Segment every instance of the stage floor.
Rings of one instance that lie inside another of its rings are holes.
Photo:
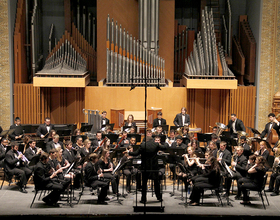
[[[27,188],[28,193],[26,194],[20,193],[15,185],[7,186],[5,184],[0,192],[0,215],[8,217],[20,215],[26,215],[34,217],[38,215],[44,216],[65,217],[99,217],[106,217],[127,216],[143,214],[143,212],[134,212],[133,206],[135,203],[135,194],[133,193],[129,194],[126,198],[120,197],[122,200],[122,205],[114,201],[109,201],[107,205],[99,205],[95,204],[97,196],[91,194],[91,193],[87,187],[81,198],[80,203],[76,205],[77,201],[73,201],[73,206],[72,208],[63,201],[59,201],[60,207],[52,207],[48,206],[37,196],[32,208],[29,208],[34,195],[32,183]],[[240,200],[234,200],[234,195],[230,195],[230,202],[232,203],[232,207],[226,205],[226,200],[223,198],[224,207],[216,206],[218,205],[217,198],[211,195],[210,191],[205,191],[204,204],[196,207],[179,205],[182,201],[176,198],[181,196],[181,190],[175,190],[175,195],[171,197],[170,193],[173,189],[172,185],[168,185],[166,190],[163,190],[163,204],[165,207],[164,212],[147,212],[146,214],[158,214],[181,215],[187,215],[191,217],[231,217],[235,216],[239,219],[272,216],[280,216],[280,196],[272,197],[267,193],[270,205],[266,207],[265,211],[263,207],[260,199],[256,192],[250,192],[252,205],[244,206],[240,204]],[[160,206],[160,203],[155,203],[156,199],[150,191],[148,194],[148,200],[151,204]],[[75,197],[78,197],[80,191],[75,191]],[[142,194],[138,192],[137,196],[139,200]],[[120,192],[122,192],[122,188],[120,184]],[[109,198],[113,198],[109,192]]]

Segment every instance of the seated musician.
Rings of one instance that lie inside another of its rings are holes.
[[[175,117],[173,122],[175,126],[179,126],[181,127],[186,125],[190,125],[190,116],[187,114],[186,113],[187,111],[185,107],[182,107],[181,109],[181,113],[177,114],[176,117]]]
[[[6,138],[2,138],[1,140],[0,149],[0,167],[4,167],[4,161],[7,149],[8,144],[8,140]]]
[[[48,164],[49,156],[47,153],[42,153],[40,157],[40,161],[36,164],[34,171],[34,177],[33,177],[36,190],[37,189],[44,189],[51,190],[52,192],[42,199],[46,204],[57,207],[60,205],[56,204],[60,197],[60,194],[64,192],[67,187],[69,186],[70,182],[59,182],[54,180],[54,179],[60,171],[61,173],[62,171],[63,170],[59,170],[54,172],[53,171],[47,164]]]
[[[57,158],[56,158],[58,165],[58,169],[60,169],[60,167],[63,171],[64,178],[73,179],[75,178],[75,174],[72,172],[68,172],[70,173],[66,174],[67,169],[69,168],[71,164],[63,157],[63,149],[59,147],[55,150],[57,150]]]
[[[212,134],[217,134],[218,127],[216,126],[215,125],[212,129]]]
[[[186,167],[189,172],[190,172],[191,176],[193,176],[197,175],[198,171],[197,160],[196,161],[197,156],[193,147],[188,147],[187,150],[187,154],[184,154],[184,162]]]
[[[240,146],[237,146],[236,149],[236,155],[233,155],[232,158],[231,164],[231,168],[233,171],[233,178],[232,176],[228,176],[228,177],[226,180],[226,191],[227,195],[229,195],[232,182],[233,179],[237,180],[238,183],[238,180],[244,177],[246,177],[247,173],[246,166],[247,168],[247,161],[248,161],[247,157],[243,154],[244,150],[244,148]],[[238,198],[241,195],[237,195]]]
[[[134,121],[134,116],[131,114],[129,114],[126,121],[124,126],[134,126],[135,128],[136,124]]]
[[[237,195],[235,197],[236,200],[239,200],[241,197],[241,191],[240,187],[243,183],[247,182],[251,182],[251,174],[248,173],[248,171],[251,167],[255,165],[256,155],[252,154],[253,155],[250,155],[247,163],[246,170],[246,177],[244,177],[240,178],[237,182],[237,189],[238,187]]]
[[[153,120],[153,128],[163,125],[166,125],[166,120],[162,118],[162,112],[158,112],[157,114],[157,118]]]
[[[101,120],[101,127],[105,127],[106,125],[110,124],[110,120],[106,118],[107,114],[107,112],[106,111],[102,111]]]
[[[156,136],[160,136],[164,135],[163,130],[161,126],[157,126],[156,129],[156,130],[153,135]]]
[[[96,137],[92,142],[93,149],[95,149],[100,146],[100,144],[102,141],[102,132],[101,131],[97,131],[96,136]]]
[[[125,150],[124,155],[121,160],[122,160],[121,163],[126,163],[125,167],[123,171],[123,172],[126,177],[126,189],[127,193],[130,193],[131,189],[131,181],[132,175],[136,175],[136,183],[139,189],[140,187],[138,186],[140,183],[141,182],[139,170],[133,166],[132,162],[132,158],[134,157],[128,155],[128,154]],[[133,152],[133,147],[131,146],[130,145],[127,149],[132,152]]]
[[[118,192],[118,181],[119,183],[118,177],[116,174],[112,174],[113,168],[114,170],[113,164],[110,159],[110,154],[109,150],[103,150],[100,158],[98,162],[97,161],[97,166],[102,170],[103,176],[105,180],[111,181],[112,188],[113,194],[117,194]]]
[[[226,142],[222,141],[220,144],[220,148],[219,150],[217,149],[213,152],[213,156],[218,160],[216,161],[220,162],[223,166],[224,162],[229,166],[230,166],[231,162],[231,152],[226,149],[226,144],[227,146]]]
[[[41,148],[37,148],[36,145],[36,141],[34,140],[29,140],[28,144],[29,146],[25,151],[25,153],[24,154],[26,158],[30,161],[35,157],[40,157],[41,153],[42,153],[42,149]]]
[[[279,194],[280,179],[280,175],[279,171],[280,163],[279,157],[275,157],[274,162],[272,167],[272,171],[273,171],[270,177],[269,188],[267,191],[270,192],[274,192],[270,195],[273,196],[278,196]]]
[[[151,130],[147,130],[146,135],[147,139],[148,137],[152,137],[153,135],[152,131]],[[145,137],[144,137],[141,144],[145,142]],[[171,146],[171,145],[170,144],[170,146]]]
[[[32,174],[32,170],[29,168],[28,164],[28,160],[22,153],[18,151],[19,145],[17,142],[12,142],[11,145],[11,150],[8,151],[5,156],[5,169],[8,175],[11,176],[16,175],[19,179],[19,184],[18,182],[19,190],[19,191],[23,193],[28,193],[25,189],[27,182],[29,178]]]
[[[240,137],[241,145],[244,149],[244,156],[248,157],[247,158],[247,160],[252,153],[251,148],[246,142],[246,137],[244,136],[242,136]]]
[[[53,170],[56,171],[60,169],[59,168],[57,158],[57,152],[58,152],[56,148],[52,148],[49,152],[49,158],[48,163]],[[57,177],[60,179],[63,179],[62,168],[61,171],[58,171]]]
[[[187,146],[183,143],[183,139],[182,136],[178,135],[175,142],[172,143],[171,148],[176,149],[182,149],[186,150]],[[173,179],[175,178],[175,174],[174,176],[175,172],[176,164],[177,163],[171,162],[170,161],[169,166],[171,173],[173,173]]]
[[[48,133],[46,141],[47,143],[53,140],[54,136],[55,134],[56,136],[56,131],[52,129],[51,131],[50,129],[49,135]]]
[[[197,178],[193,186],[193,189],[191,193],[190,198],[191,199],[190,204],[191,206],[195,206],[199,205],[201,194],[201,193],[204,188],[217,187],[218,187],[220,183],[218,180],[219,180],[220,172],[220,167],[216,159],[217,158],[211,157],[206,161],[206,163],[204,164],[209,165],[207,170],[205,169],[205,165],[202,165],[201,167],[203,174],[202,174],[198,177],[203,177],[201,178]]]
[[[91,145],[91,141],[88,139],[86,139],[83,144],[84,146],[85,147],[81,148],[80,153],[81,158],[83,158],[87,156],[89,154],[93,152],[93,149]]]
[[[89,186],[96,190],[97,187],[101,187],[101,191],[98,197],[98,199],[97,203],[100,204],[107,204],[105,201],[105,200],[107,196],[107,191],[109,187],[109,181],[103,177],[105,176],[104,175],[101,169],[99,168],[98,163],[98,155],[94,153],[91,153],[89,157],[89,161],[87,164],[85,168],[85,176],[84,178],[86,186]]]
[[[247,182],[244,182],[241,186],[240,184],[240,189],[243,194],[243,201],[240,203],[243,204],[250,204],[249,197],[247,190],[260,190],[263,184],[263,179],[266,172],[265,161],[265,159],[261,156],[257,156],[256,158],[255,165],[251,167],[248,171],[249,174],[251,174],[251,180]]]
[[[175,142],[176,138],[175,136],[175,132],[172,128],[172,130],[170,130],[170,133],[168,138],[166,138],[166,142],[169,146],[170,148],[173,142]]]
[[[135,146],[136,144],[136,137],[133,136],[131,137],[129,143],[130,141],[130,146]]]
[[[65,150],[64,150],[62,155],[64,159],[68,161],[71,165],[76,159],[81,157],[79,151],[77,152],[72,146],[72,142],[70,141],[66,141],[65,144]],[[78,167],[74,169],[75,175],[74,184],[74,188],[78,188],[80,187],[81,173],[80,171],[81,167],[82,166],[78,166]]]
[[[260,144],[260,149],[254,153],[254,154],[258,156],[262,156],[265,160],[268,160],[269,152],[267,149],[266,143],[265,141],[261,141]]]
[[[207,144],[209,145],[205,148],[208,148],[205,150],[209,152],[208,153],[212,156],[214,156],[214,154],[213,154],[216,149],[217,151],[217,147],[215,143],[216,142],[211,141]]]
[[[44,123],[44,124],[39,125],[39,126],[36,133],[38,137],[45,138],[46,138],[48,134],[49,134],[51,130],[54,130],[54,125],[51,124],[51,119],[48,117],[46,117]]]
[[[65,144],[65,150],[63,152],[63,156],[69,163],[73,163],[76,157],[76,152],[73,150],[72,143],[71,141],[66,141]]]
[[[183,138],[187,138],[188,139],[189,134],[188,136],[189,132],[189,126],[184,126],[182,130],[182,136]]]
[[[73,133],[73,136],[77,136],[81,135],[81,130],[79,129],[75,129]]]
[[[191,132],[188,134],[188,138],[186,139],[186,143],[184,144],[188,144],[186,145],[191,146],[192,144],[192,142],[196,142],[196,145],[199,146],[199,142],[196,138],[193,132]]]
[[[76,150],[73,152],[78,153],[79,152],[80,154],[81,149],[84,148],[83,138],[81,136],[77,136],[75,140],[76,142],[77,143],[73,144],[73,148]]]
[[[132,126],[130,129],[129,135],[130,134],[136,134],[137,133],[136,128],[137,127]]]
[[[21,119],[18,117],[16,117],[15,120],[15,124],[11,125],[10,128],[11,129],[15,129],[15,131],[11,134],[10,135],[11,140],[18,141],[22,140],[23,136],[24,136],[23,129],[21,125]]]
[[[218,149],[220,146],[220,142],[221,142],[216,134],[212,134],[211,137],[211,141],[214,142]]]
[[[53,137],[52,141],[48,142],[46,145],[46,150],[48,154],[51,149],[55,149],[59,147],[63,148],[61,147],[63,147],[63,143],[60,141],[59,140],[59,135],[57,134],[56,133]]]
[[[122,132],[122,137],[117,139],[117,143],[118,143],[120,148],[127,148],[129,145],[130,138],[127,137],[127,132],[125,131]]]
[[[194,140],[191,142],[190,143],[188,146],[190,146],[194,148],[195,153],[203,155],[205,154],[203,153],[204,151],[205,150],[198,146],[200,145],[197,145],[197,142],[198,141]]]

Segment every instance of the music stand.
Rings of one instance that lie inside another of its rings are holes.
[[[61,137],[62,136],[70,136],[71,132],[71,130],[67,128],[68,129],[61,130],[57,130],[56,133],[57,134]]]
[[[93,126],[94,125],[83,125],[80,130],[82,131],[80,132],[90,132]]]
[[[261,135],[261,133],[256,129],[249,127],[247,127],[251,132],[257,135]]]
[[[170,125],[160,125],[162,128],[162,130],[167,132],[168,134],[169,126]]]
[[[33,157],[32,158],[28,165],[30,166],[34,166],[35,165],[39,162],[40,156],[41,155],[37,154]]]
[[[103,138],[108,137],[106,138],[110,139],[110,143],[112,143],[116,142],[119,136],[118,134],[110,133],[111,134],[102,134],[102,139]],[[104,135],[104,137],[103,136]]]

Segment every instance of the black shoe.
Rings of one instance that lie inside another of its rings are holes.
[[[236,201],[237,200],[241,200],[241,196],[238,196],[238,195],[234,197]]]
[[[97,204],[102,205],[107,205],[108,203],[104,201],[99,201],[98,199]]]
[[[142,204],[146,203],[146,200],[142,200],[141,198],[140,203],[144,203]]]
[[[265,190],[265,192],[273,192],[273,190],[272,189],[269,189]]]
[[[279,194],[280,193],[274,192],[269,196],[278,196]]]
[[[28,193],[25,189],[20,187],[19,190],[21,193]]]

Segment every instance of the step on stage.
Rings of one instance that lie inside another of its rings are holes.
[[[16,185],[7,186],[6,183],[0,191],[0,215],[2,220],[5,217],[10,218],[14,216],[25,216],[29,219],[37,219],[43,216],[62,218],[63,217],[79,218],[94,217],[106,217],[104,218],[117,217],[126,218],[130,220],[136,218],[145,213],[148,215],[170,215],[176,217],[185,217],[193,219],[202,218],[210,218],[233,217],[236,219],[256,220],[262,218],[269,218],[270,220],[274,217],[280,218],[280,208],[279,206],[280,196],[271,197],[269,192],[267,194],[270,205],[264,209],[261,201],[258,195],[254,192],[250,192],[251,205],[241,205],[239,200],[235,200],[233,195],[229,196],[232,207],[226,205],[226,199],[222,198],[224,206],[218,206],[217,196],[213,196],[209,190],[205,192],[204,196],[203,205],[197,206],[186,206],[180,198],[181,194],[181,185],[178,191],[176,186],[174,197],[169,195],[173,190],[173,185],[167,185],[167,188],[163,187],[163,208],[160,208],[160,202],[157,201],[154,194],[152,198],[152,192],[148,190],[147,199],[146,210],[143,209],[144,205],[139,202],[137,203],[139,210],[134,210],[136,195],[133,185],[132,192],[125,197],[120,197],[122,205],[115,201],[116,198],[111,194],[111,186],[108,196],[110,200],[107,205],[100,205],[96,204],[97,196],[92,194],[88,188],[85,188],[84,193],[81,197],[80,201],[77,205],[77,200],[73,200],[73,205],[72,209],[65,201],[59,201],[60,207],[53,207],[46,205],[42,200],[43,194],[40,199],[38,195],[31,209],[30,205],[34,196],[34,187],[31,183],[27,188],[28,194],[20,193]],[[78,199],[80,190],[76,190],[73,195]],[[141,192],[138,192],[137,197],[140,202]],[[122,193],[122,187],[120,184],[120,193]],[[184,196],[186,195],[184,191]]]

